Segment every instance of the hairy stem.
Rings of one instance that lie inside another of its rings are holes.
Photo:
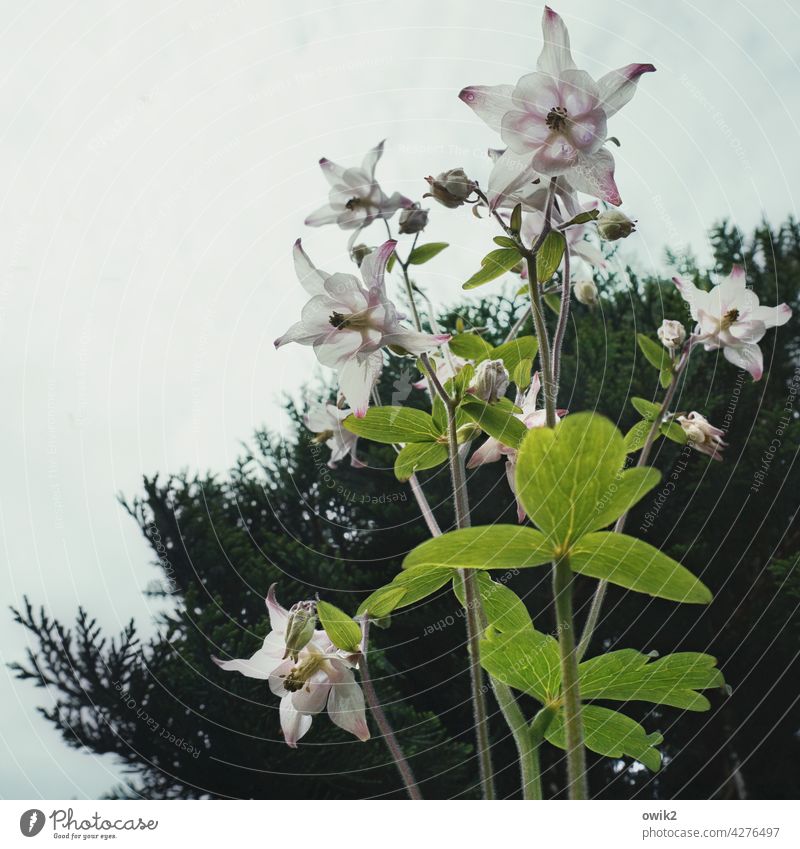
[[[539,347],[539,355],[542,378],[542,387],[545,401],[546,423],[548,427],[552,428],[556,426],[555,398],[549,337],[544,317],[541,294],[537,280],[535,254],[531,253],[527,258],[529,291],[531,303],[531,311]]]
[[[671,380],[659,410],[652,423],[637,461],[636,467],[643,467],[647,462],[665,416],[673,399],[680,380],[688,363],[694,343],[691,336],[687,341],[679,359],[673,370]],[[600,580],[595,591],[580,641],[577,650],[578,661],[585,655],[597,625],[607,589],[608,581]],[[622,533],[629,515],[627,511],[620,516],[615,525],[614,532]]]
[[[564,555],[555,562],[553,568],[553,590],[555,601],[562,682],[562,691],[569,795],[571,799],[588,799],[585,752],[583,740],[583,727],[577,658],[572,610],[572,587],[574,578],[569,565],[568,557]]]
[[[368,704],[389,751],[398,769],[410,798],[414,800],[421,800],[422,796],[411,768],[388,720],[378,698],[370,673],[367,659],[369,627],[369,619],[366,615],[361,621],[362,640],[359,667],[362,687]]]

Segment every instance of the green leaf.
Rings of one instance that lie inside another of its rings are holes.
[[[552,636],[538,632],[531,628],[506,634],[492,633],[480,641],[480,657],[483,668],[491,675],[511,687],[532,696],[543,703],[556,701],[559,696],[561,679],[559,650],[557,640]]]
[[[624,441],[627,453],[632,453],[641,449],[644,445],[651,427],[651,422],[645,419],[636,423],[628,432],[625,436]]]
[[[522,225],[522,203],[517,203],[513,209],[510,218],[509,229],[518,234],[520,233]]]
[[[449,243],[439,242],[433,242],[417,246],[411,253],[408,260],[408,264],[419,265],[424,264],[437,255],[442,251],[449,246]]]
[[[517,366],[523,359],[534,360],[538,352],[538,341],[535,336],[528,335],[519,337],[506,343],[502,344],[491,351],[491,359],[501,359],[510,375]]]
[[[620,758],[626,755],[638,761],[654,772],[659,770],[661,765],[661,754],[655,747],[663,742],[663,736],[657,732],[648,734],[641,725],[623,714],[606,708],[592,705],[584,705],[582,710],[584,729],[584,742],[587,748],[601,755],[614,758]],[[558,715],[553,719],[545,733],[545,738],[552,744],[562,749],[566,748],[563,718],[563,711],[559,711]]]
[[[668,388],[672,380],[673,375],[672,366],[670,366],[661,369],[659,377],[660,383],[663,388]]]
[[[485,432],[511,448],[516,448],[528,432],[523,423],[511,413],[504,410],[498,405],[488,404],[477,398],[469,396],[461,403],[460,409]]]
[[[615,482],[609,490],[607,499],[604,504],[598,506],[598,514],[592,525],[596,528],[606,527],[616,520],[624,513],[637,503],[661,481],[661,474],[657,469],[649,467],[638,467],[622,471]]]
[[[389,258],[387,262],[386,269],[387,273],[391,273],[392,270],[397,260],[397,254],[393,251]]]
[[[553,552],[540,532],[524,526],[497,524],[489,526],[478,526],[453,531],[423,542],[407,555],[403,563],[403,569],[420,566],[433,567],[492,569],[515,569],[539,566],[552,560]]]
[[[409,443],[399,452],[395,460],[394,469],[395,475],[399,481],[406,481],[414,474],[419,471],[435,467],[448,460],[448,450],[446,446],[440,443],[425,442],[427,443]]]
[[[536,269],[537,279],[539,283],[547,282],[557,270],[562,260],[566,244],[563,234],[551,229],[536,255]]]
[[[388,615],[395,609],[408,606],[436,592],[450,580],[453,574],[450,568],[432,568],[424,566],[406,570],[398,574],[391,583],[373,592],[360,606],[358,610],[359,616],[367,613],[378,618]]]
[[[344,426],[351,432],[376,442],[388,444],[414,442],[431,442],[436,440],[439,435],[431,416],[425,412],[409,407],[369,407],[365,416],[359,419],[352,415],[344,419]]]
[[[569,546],[585,533],[598,527],[598,516],[616,486],[617,476],[625,461],[626,451],[621,433],[604,417],[589,413],[570,414],[555,429],[541,428],[529,430],[519,449],[516,473],[517,494],[528,515],[548,537],[553,548]]]
[[[501,581],[495,581],[485,572],[477,572],[476,577],[480,597],[482,601],[484,611],[490,625],[503,632],[511,632],[533,628],[531,618],[522,600]],[[463,584],[463,579],[459,575],[453,578],[453,589],[462,606],[466,606]]]
[[[561,299],[558,295],[551,293],[544,296],[543,300],[550,310],[556,315],[560,315],[561,303]]]
[[[361,638],[361,630],[358,624],[349,616],[341,610],[330,603],[319,600],[317,604],[317,614],[324,629],[333,644],[346,652],[355,652],[359,650]]]
[[[570,567],[575,572],[595,578],[603,579],[620,586],[653,596],[680,602],[706,604],[713,599],[708,588],[679,563],[647,543],[624,534],[608,532],[589,533],[580,539],[570,552]]]
[[[671,421],[673,422],[665,422],[661,424],[660,429],[661,433],[669,439],[679,444],[684,445],[688,442],[688,436],[681,426],[677,422]]]
[[[578,214],[565,224],[560,226],[562,230],[567,228],[567,227],[580,225],[588,223],[597,219],[600,213],[599,209],[592,209],[594,210],[585,211]]]
[[[660,371],[671,366],[670,359],[667,350],[660,344],[644,334],[637,334],[637,343],[644,356],[648,362]]]
[[[520,361],[511,373],[511,378],[520,391],[524,392],[530,386],[532,379],[532,374],[533,360],[527,358]]]
[[[489,357],[492,351],[492,346],[476,333],[462,333],[453,337],[448,344],[452,353],[466,359],[472,359],[478,361]]]
[[[675,653],[653,661],[651,656],[632,649],[609,652],[581,663],[579,667],[581,697],[585,699],[603,699],[617,701],[642,701],[695,711],[704,711],[710,708],[709,700],[696,691],[724,687],[725,682],[721,672],[716,667],[716,659],[708,654],[689,652]]]
[[[494,280],[514,267],[520,259],[520,254],[516,249],[506,248],[500,248],[490,252],[482,261],[482,268],[466,281],[461,287],[466,290],[472,289]]]
[[[517,245],[515,241],[509,237],[505,236],[497,236],[493,238],[494,243],[502,247],[511,248],[517,249]]]
[[[660,413],[661,408],[660,405],[639,397],[631,397],[631,403],[634,407],[643,417],[645,419],[650,422],[654,421]]]

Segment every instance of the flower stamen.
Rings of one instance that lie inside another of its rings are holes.
[[[734,323],[738,320],[740,315],[739,310],[734,308],[729,310],[723,315],[721,323],[721,330],[728,330],[731,326]]]
[[[552,108],[546,117],[546,126],[552,130],[559,131],[565,129],[567,122],[567,109],[561,106],[557,106]]]

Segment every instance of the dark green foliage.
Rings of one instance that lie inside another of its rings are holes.
[[[287,749],[280,738],[276,700],[263,683],[215,668],[209,655],[246,656],[256,649],[268,628],[263,598],[272,581],[285,604],[315,593],[348,612],[398,573],[403,556],[429,536],[408,488],[394,479],[392,446],[359,443],[371,470],[326,469],[327,449],[312,445],[297,410],[288,408],[297,426],[296,440],[281,442],[265,430],[227,477],[146,479],[143,498],[127,506],[153,546],[163,591],[173,602],[154,639],[139,644],[132,624],[112,645],[81,612],[74,635],[29,608],[18,616],[41,645],[16,672],[60,693],[58,706],[45,715],[73,746],[116,754],[131,773],[130,785],[113,793],[161,798],[210,796],[272,798],[402,795],[398,777],[379,738],[361,745],[319,716],[297,752]],[[798,793],[798,668],[800,535],[794,521],[800,500],[797,454],[800,438],[797,408],[798,317],[764,338],[765,377],[757,384],[714,353],[696,352],[675,410],[698,410],[727,432],[729,446],[722,464],[667,440],[659,440],[652,459],[673,487],[658,486],[632,511],[626,530],[683,562],[716,596],[709,608],[658,601],[611,587],[591,655],[610,649],[708,652],[716,657],[733,693],[707,692],[712,711],[694,713],[630,702],[624,711],[651,732],[663,732],[664,769],[655,776],[642,768],[590,755],[592,794],[625,798],[796,797]],[[427,797],[475,795],[477,767],[473,758],[464,629],[457,602],[446,585],[429,600],[394,612],[389,630],[373,629],[375,681]],[[664,317],[689,321],[684,305],[668,281],[637,277],[632,271],[629,287],[618,278],[604,285],[600,308],[573,307],[581,342],[570,327],[562,369],[560,408],[600,411],[626,432],[638,418],[629,398],[659,398],[658,375],[636,346],[637,331],[652,336]],[[727,272],[733,260],[746,263],[749,281],[765,303],[789,302],[797,311],[800,286],[800,227],[791,221],[775,232],[764,226],[745,242],[726,224],[713,231],[719,272]],[[474,524],[517,521],[501,462],[469,473]],[[444,328],[482,328],[488,343],[499,345],[527,299],[488,298],[442,318]],[[539,631],[553,632],[548,569],[527,569],[508,583],[524,599]],[[424,394],[408,386],[418,376],[410,359],[392,358],[379,386],[383,403],[425,407]],[[445,466],[419,474],[443,530],[453,528],[447,471]],[[519,784],[507,731],[494,716],[495,758],[501,794],[514,794]],[[563,752],[544,746],[544,792],[558,796],[563,788]],[[585,617],[595,581],[578,577],[575,619]],[[690,257],[674,264],[701,283],[705,279]],[[192,750],[160,736],[165,727]],[[531,718],[537,705],[524,697],[521,704]],[[114,681],[137,703],[128,708]],[[160,725],[154,732],[140,710]]]

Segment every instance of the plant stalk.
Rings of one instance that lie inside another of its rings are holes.
[[[553,590],[555,602],[562,681],[562,690],[569,798],[580,801],[588,798],[588,789],[578,668],[572,609],[572,589],[574,577],[569,565],[568,555],[564,555],[553,564]]]
[[[422,796],[411,768],[388,720],[378,698],[370,673],[367,659],[369,628],[369,619],[366,615],[361,621],[362,640],[359,667],[362,687],[368,704],[389,751],[398,769],[409,796],[413,800],[421,800]]]

